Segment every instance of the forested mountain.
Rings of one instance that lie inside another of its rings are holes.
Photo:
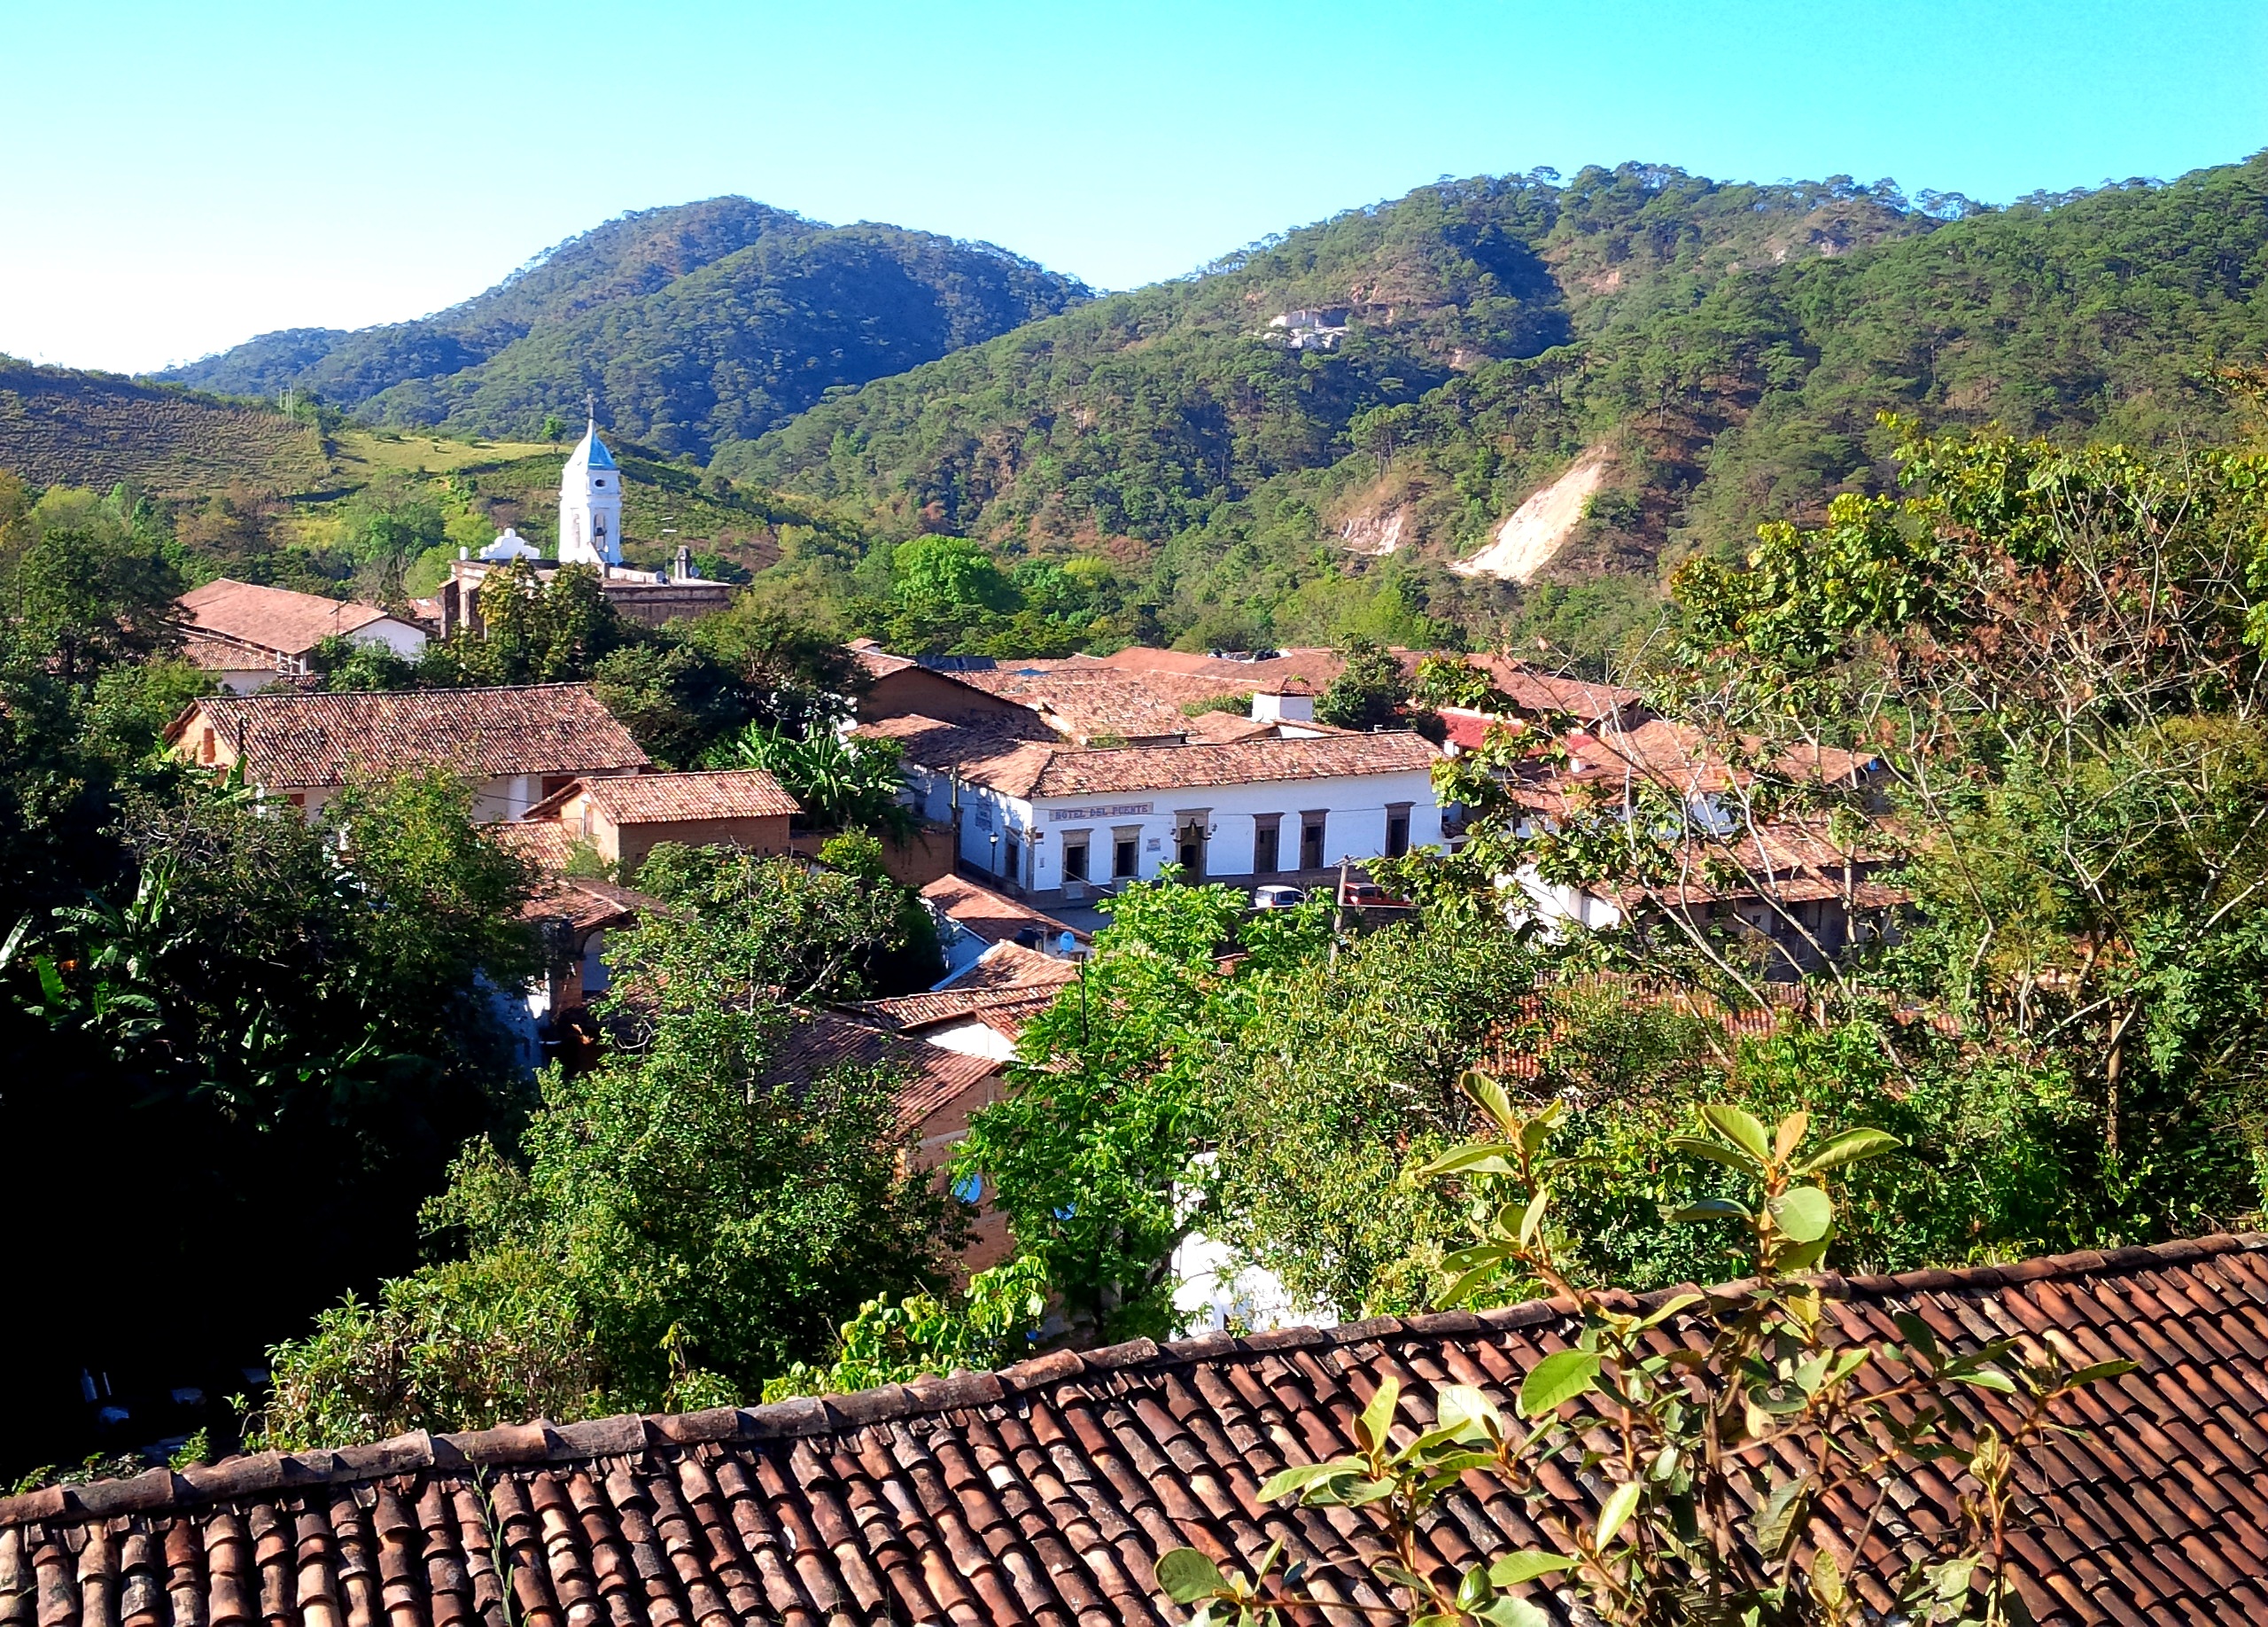
[[[870,504],[888,530],[957,530],[1021,549],[1105,549],[1149,578],[1166,621],[1221,641],[1285,633],[1284,609],[1315,577],[1317,544],[1402,549],[1392,569],[1409,601],[1480,624],[1504,611],[1505,596],[1401,561],[1469,556],[1542,485],[1588,452],[1606,474],[1544,576],[1569,583],[1651,570],[1664,552],[1739,545],[1763,518],[1814,514],[1835,491],[1878,485],[1885,476],[1882,409],[2038,432],[2095,432],[2143,440],[2221,431],[2225,406],[2204,385],[2207,362],[2268,351],[2268,162],[2258,158],[2161,183],[2135,182],[1984,211],[1961,199],[1852,184],[1732,185],[1647,166],[1444,183],[1259,245],[1192,278],[1102,300],[817,407],[779,431],[718,449],[714,466],[734,475]],[[1303,309],[1346,331],[1295,346]]]
[[[706,454],[714,441],[761,434],[830,389],[900,371],[1063,308],[1086,295],[1084,286],[995,248],[868,223],[835,229],[740,198],[725,198],[627,215],[566,243],[488,292],[431,317],[353,332],[302,329],[273,333],[160,377],[209,390],[265,394],[290,384],[376,424],[485,435],[535,436],[551,413],[570,413],[594,392],[603,423],[663,452]]]

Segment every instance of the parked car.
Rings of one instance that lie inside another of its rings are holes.
[[[1266,884],[1255,888],[1253,896],[1253,907],[1259,910],[1289,908],[1304,901],[1305,894],[1299,887],[1284,884]]]
[[[1391,895],[1382,887],[1373,883],[1349,881],[1344,886],[1340,898],[1341,905],[1358,907],[1409,907],[1406,901]]]

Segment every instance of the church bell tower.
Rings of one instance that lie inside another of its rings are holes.
[[[596,433],[594,401],[586,432],[566,463],[560,489],[558,558],[561,564],[583,564],[608,567],[621,565],[621,476],[615,461]]]

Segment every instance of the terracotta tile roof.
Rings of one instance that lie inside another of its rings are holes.
[[[1134,645],[1104,658],[1074,657],[1060,664],[1061,670],[1076,672],[1091,666],[1105,666],[1125,672],[1169,673],[1213,680],[1231,687],[1221,692],[1255,690],[1321,692],[1343,671],[1344,662],[1330,649],[1295,648],[1280,650],[1265,659],[1246,660]]]
[[[250,780],[272,788],[341,785],[351,779],[445,767],[481,779],[527,775],[640,769],[649,763],[644,752],[585,684],[555,684],[509,688],[334,694],[265,692],[253,696],[206,697],[193,703],[167,729],[167,741],[177,740],[191,719],[202,713],[245,754]]]
[[[957,770],[963,778],[1017,796],[1024,796],[1053,751],[1063,744],[1062,737],[1034,713],[1016,712],[953,723],[913,713],[858,725],[853,737],[895,739],[902,743],[906,764],[942,774]]]
[[[1502,654],[1486,653],[1465,656],[1468,664],[1487,673],[1492,682],[1512,704],[1517,711],[1529,714],[1569,716],[1588,724],[1646,705],[1644,697],[1638,691],[1621,686],[1582,680],[1544,671],[1524,660]]]
[[[1060,733],[1084,744],[1099,739],[1157,740],[1185,736],[1193,723],[1184,705],[1242,692],[1247,688],[1196,675],[1073,667],[1066,664],[1046,667],[1006,666],[991,671],[955,674],[960,682],[1029,707]]]
[[[1660,719],[1650,719],[1631,728],[1573,733],[1565,737],[1570,757],[1581,766],[1565,776],[1573,780],[1619,782],[1634,775],[1645,775],[1668,789],[1683,791],[1714,791],[1753,779],[1751,770],[1734,767],[1698,729]],[[1829,747],[1808,748],[1783,756],[1775,766],[1790,777],[1843,784],[1853,783],[1876,757]],[[1760,743],[1747,742],[1752,751]]]
[[[1346,777],[1427,770],[1439,757],[1433,746],[1409,730],[1373,734],[1253,740],[1238,743],[1056,752],[1035,779],[1031,795],[1046,798],[1158,790],[1176,790]]]
[[[1185,1543],[1248,1569],[1279,1537],[1295,1558],[1339,1565],[1375,1523],[1350,1511],[1259,1504],[1257,1483],[1279,1467],[1352,1452],[1351,1416],[1390,1374],[1421,1417],[1438,1382],[1474,1382],[1510,1412],[1521,1375],[1574,1331],[1561,1306],[1541,1301],[1503,1309],[1054,1353],[1002,1370],[765,1406],[404,1437],[336,1452],[268,1454],[0,1499],[0,1623],[174,1627],[381,1627],[389,1621],[458,1627],[505,1622],[504,1584],[528,1623],[620,1623],[625,1627],[820,1627],[835,1621],[1161,1627],[1185,1617],[1151,1585],[1155,1557]],[[2039,1627],[2268,1618],[2268,1437],[2257,1421],[2268,1367],[2268,1239],[2254,1234],[1828,1283],[1837,1316],[1864,1337],[1899,1338],[1891,1313],[1910,1309],[1961,1351],[2004,1335],[2031,1353],[2052,1343],[2082,1361],[2124,1353],[2140,1370],[2083,1393],[2072,1409],[2085,1430],[2023,1460],[2011,1552],[2011,1576]],[[1465,1490],[1420,1532],[1423,1567],[1453,1575],[1482,1546],[1533,1547],[1534,1532],[1518,1499]],[[1953,1483],[1925,1471],[1897,1525],[1927,1533],[1948,1522]],[[1968,1405],[2006,1423],[2004,1399],[1980,1392]],[[1588,1504],[1593,1494],[1559,1477],[1554,1494]]]
[[[1224,743],[1247,739],[1275,736],[1278,725],[1238,713],[1221,712],[1201,712],[1186,720],[1186,735],[1189,742],[1203,743]]]
[[[633,922],[640,915],[666,909],[660,899],[598,878],[555,876],[523,907],[522,918],[538,922],[563,922],[578,932]]]
[[[322,596],[221,578],[186,593],[176,601],[187,616],[191,634],[203,633],[272,653],[303,655],[326,637],[347,634],[387,618],[388,612],[377,606],[341,602]]]
[[[1080,968],[1076,961],[1049,955],[1009,939],[993,943],[974,964],[944,985],[955,991],[985,994],[1055,990],[1077,979]]]
[[[1441,707],[1436,712],[1444,725],[1448,743],[1467,751],[1477,750],[1485,743],[1491,729],[1502,729],[1513,736],[1521,734],[1526,726],[1518,719],[1461,707]]]
[[[507,821],[482,827],[490,838],[542,870],[556,872],[564,868],[571,858],[576,839],[558,819]]]
[[[180,651],[181,659],[208,672],[252,671],[276,672],[276,654],[239,641],[193,629],[185,632]]]
[[[923,886],[920,894],[933,908],[981,938],[998,946],[1031,931],[1051,938],[1068,930],[1083,942],[1089,936],[1070,927],[1067,923],[1011,898],[959,876],[950,874]]]
[[[837,1015],[817,1012],[784,1037],[763,1078],[768,1082],[810,1079],[833,1068],[891,1065],[905,1070],[907,1077],[898,1096],[898,1127],[903,1133],[916,1131],[935,1111],[999,1075],[1001,1064],[995,1060],[944,1049]]]
[[[912,1034],[976,1022],[993,1027],[1013,1042],[1025,1024],[1053,1005],[1064,987],[1079,977],[1077,963],[1043,954],[1010,941],[993,943],[972,967],[932,991],[857,1003],[844,1009],[856,1020],[891,1031]]]
[[[846,647],[869,680],[881,678],[893,673],[917,666],[919,663],[913,658],[887,652],[871,639],[860,639],[851,642]]]
[[[610,776],[577,782],[528,811],[528,820],[538,820],[579,794],[586,795],[594,809],[619,825],[719,819],[795,816],[803,810],[770,772],[750,769],[642,774],[633,776]]]
[[[1024,1026],[1055,1003],[1058,990],[967,991],[956,988],[866,1002],[846,1009],[852,1019],[894,1031],[914,1035],[972,1023],[982,1023],[997,1030],[1012,1041],[1020,1036]]]
[[[991,945],[973,966],[933,991],[863,1002],[848,1008],[856,1019],[901,1032],[913,1033],[972,1022],[983,1022],[1014,1040],[1027,1023],[1053,1005],[1064,987],[1080,974],[1076,962],[1057,959],[1005,940]]]

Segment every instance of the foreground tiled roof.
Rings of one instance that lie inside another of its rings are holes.
[[[587,798],[593,807],[618,825],[738,818],[790,817],[802,813],[800,806],[771,774],[762,769],[746,769],[648,774],[604,777],[579,782],[530,810],[529,819],[538,819],[580,793]]]
[[[345,1451],[260,1456],[0,1500],[0,1622],[10,1627],[823,1627],[851,1622],[1112,1627],[1183,1620],[1151,1586],[1154,1558],[1184,1543],[1248,1566],[1278,1537],[1292,1559],[1340,1564],[1378,1528],[1366,1512],[1262,1505],[1257,1485],[1278,1467],[1349,1452],[1351,1416],[1388,1374],[1403,1383],[1406,1417],[1426,1418],[1436,1382],[1476,1383],[1508,1407],[1523,1374],[1572,1332],[1563,1306],[1535,1303],[1504,1309],[1053,1354],[1003,1371],[755,1408],[406,1437]],[[1871,1338],[1896,1337],[1890,1313],[1910,1308],[1961,1350],[2002,1335],[2084,1362],[2123,1355],[2140,1370],[2084,1392],[2072,1410],[2085,1436],[2058,1440],[2025,1460],[2009,1546],[2015,1582],[2040,1627],[2268,1621],[2268,1237],[2226,1238],[1828,1284],[1840,1316]],[[1538,1545],[1526,1504],[1471,1479],[1423,1530],[1421,1563],[1458,1570],[1484,1547]],[[1880,1549],[1944,1524],[1956,1491],[1942,1475],[1925,1470],[1889,1510]],[[1592,1492],[1553,1471],[1544,1485],[1567,1506],[1588,1505]],[[1353,1584],[1354,1603],[1386,1604],[1367,1584]]]
[[[586,685],[554,684],[506,688],[336,694],[276,692],[201,698],[168,728],[167,739],[176,739],[198,714],[209,718],[246,758],[248,778],[266,786],[330,786],[355,778],[446,768],[478,778],[643,768],[649,758]]]
[[[221,578],[194,589],[177,599],[193,633],[203,633],[270,652],[302,655],[327,637],[348,634],[388,617],[381,607],[337,601],[328,597]]]
[[[1425,739],[1406,730],[1374,734],[1266,739],[1234,743],[1056,752],[1035,780],[1032,796],[1046,798],[1157,790],[1177,790],[1360,776],[1429,769],[1439,755]]]

